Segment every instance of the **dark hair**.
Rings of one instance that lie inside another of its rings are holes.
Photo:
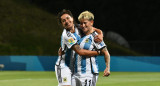
[[[71,16],[72,18],[73,16],[70,10],[63,9],[62,11],[58,13],[58,20],[60,24],[61,22],[61,17],[63,14],[67,14]]]

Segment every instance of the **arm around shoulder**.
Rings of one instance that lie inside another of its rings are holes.
[[[76,44],[72,46],[72,49],[81,56],[93,56],[98,55],[100,54],[96,51],[92,51],[79,48],[81,47],[77,44]]]
[[[98,34],[97,36],[96,34],[94,41],[98,43],[102,41],[103,39],[103,32],[99,29],[93,28]]]

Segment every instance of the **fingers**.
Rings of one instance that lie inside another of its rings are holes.
[[[102,40],[98,38],[96,38],[93,40],[97,43],[100,43]]]
[[[104,71],[103,78],[104,76],[108,77],[110,74],[110,72],[106,71]]]
[[[94,38],[98,38],[98,35],[97,35],[95,36],[94,37]]]
[[[105,77],[106,76],[107,78],[110,74],[111,73],[107,73],[102,76]]]

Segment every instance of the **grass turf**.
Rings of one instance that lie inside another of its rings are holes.
[[[33,71],[0,71],[0,86],[57,86],[57,82],[56,77],[54,72],[50,71],[45,72]],[[102,77],[102,73],[101,71],[98,79],[97,86],[160,86],[160,72],[111,72],[111,75],[108,77]]]

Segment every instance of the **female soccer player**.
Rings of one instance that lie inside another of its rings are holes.
[[[103,41],[99,43],[96,43],[94,40],[94,38],[97,34],[97,32],[95,32],[95,27],[93,27],[94,20],[94,16],[91,12],[87,11],[82,12],[79,16],[78,19],[80,21],[80,25],[85,35],[85,36],[80,39],[79,42],[80,48],[82,48],[88,50],[100,50],[102,54],[104,54],[106,65],[106,69],[104,71],[104,75],[102,76],[109,76],[110,74],[110,55],[106,47],[106,45]],[[78,55],[76,62],[77,63],[76,67],[77,69],[77,73],[75,74],[78,78],[81,83],[81,85],[79,85],[79,86],[83,85],[81,86],[96,86],[96,84],[98,77],[98,73],[99,73],[98,71],[97,56],[82,56]]]

